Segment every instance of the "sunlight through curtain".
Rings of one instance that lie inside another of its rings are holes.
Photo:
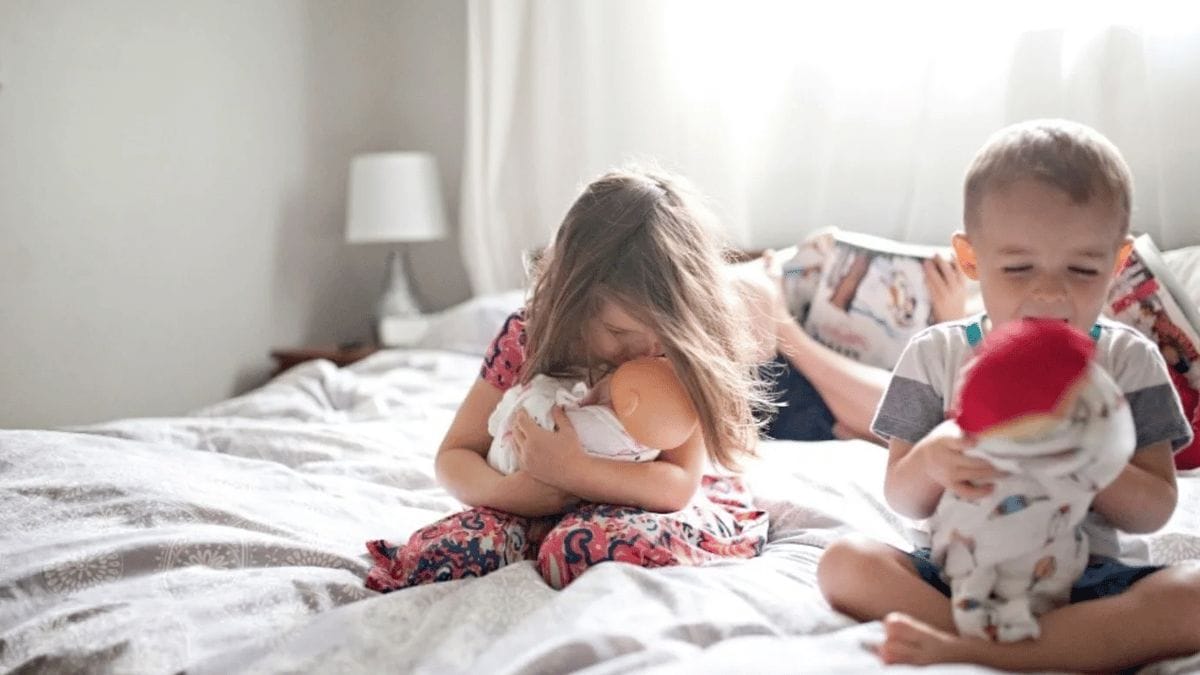
[[[712,199],[733,243],[753,247],[787,245],[815,228],[831,225],[917,242],[944,242],[961,221],[961,178],[972,155],[991,132],[1008,123],[1036,117],[1069,117],[1098,127],[1120,147],[1133,168],[1136,182],[1134,228],[1152,233],[1164,248],[1200,242],[1200,63],[1200,24],[1191,5],[1174,3],[1120,13],[1077,10],[1084,5],[1009,4],[991,14],[949,4],[751,2],[476,0],[469,3],[468,120],[462,208],[464,255],[476,293],[521,286],[521,251],[545,243],[581,185],[608,168],[631,160],[651,160],[690,177]]]

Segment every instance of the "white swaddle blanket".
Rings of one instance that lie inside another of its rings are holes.
[[[1067,603],[1073,582],[1082,574],[1088,559],[1088,541],[1080,526],[1096,493],[1117,478],[1129,460],[1136,442],[1132,416],[1119,388],[1101,367],[1092,363],[1070,414],[1048,433],[1026,442],[986,435],[964,454],[987,460],[1007,475],[997,480],[990,495],[970,501],[946,491],[930,521],[933,562],[940,565],[951,588],[954,618],[960,633],[1007,642],[1040,636],[1036,616]]]
[[[641,445],[628,434],[610,406],[601,404],[579,405],[589,391],[584,383],[538,375],[526,385],[517,385],[507,390],[488,420],[488,430],[493,438],[487,457],[488,464],[503,474],[510,474],[519,468],[514,450],[511,425],[517,411],[523,407],[542,428],[552,429],[554,424],[551,411],[554,406],[562,405],[578,436],[585,451],[593,455],[616,460],[641,462],[655,459],[661,451]]]

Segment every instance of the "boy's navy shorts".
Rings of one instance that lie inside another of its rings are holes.
[[[1135,583],[1145,577],[1164,568],[1162,565],[1131,566],[1114,559],[1102,556],[1091,556],[1084,572],[1072,587],[1070,601],[1074,603],[1117,595],[1124,592]],[[942,578],[940,568],[930,560],[931,552],[929,548],[922,548],[907,553],[920,577],[947,597],[951,597],[951,589]]]

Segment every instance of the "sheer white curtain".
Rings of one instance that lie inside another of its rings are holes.
[[[1068,117],[1096,126],[1121,148],[1136,174],[1134,228],[1152,233],[1164,248],[1200,243],[1200,27],[1189,5],[1158,6],[1121,16],[1101,12],[1049,14],[1041,4],[1008,4],[993,16],[953,5],[928,5],[765,2],[474,0],[469,5],[468,122],[462,209],[464,255],[477,293],[521,286],[521,250],[544,244],[582,184],[609,167],[633,160],[651,160],[687,176],[712,198],[734,244],[757,247],[786,245],[816,227],[832,225],[913,241],[942,243],[960,221],[962,175],[973,153],[991,132],[1008,123],[1036,117]]]

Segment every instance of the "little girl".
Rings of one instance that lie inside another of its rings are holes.
[[[758,430],[752,412],[763,403],[748,322],[736,320],[738,309],[724,283],[720,250],[695,200],[676,179],[646,171],[616,171],[591,182],[569,210],[541,264],[526,308],[508,318],[486,355],[479,379],[465,397],[435,459],[438,479],[456,498],[473,507],[417,531],[404,546],[378,540],[366,544],[377,563],[367,576],[367,587],[384,592],[424,583],[481,576],[513,561],[534,560],[550,586],[561,589],[597,562],[616,561],[650,567],[694,565],[721,558],[757,556],[766,540],[767,515],[754,509],[737,478],[703,476],[707,461],[736,470],[739,458],[752,453]],[[664,449],[652,462],[619,462],[586,454],[561,407],[553,410],[556,429],[546,430],[520,412],[512,428],[520,469],[504,476],[485,460],[492,441],[486,422],[507,389],[540,374],[595,382],[627,360],[658,354],[670,359],[701,420],[695,432],[679,447]]]

